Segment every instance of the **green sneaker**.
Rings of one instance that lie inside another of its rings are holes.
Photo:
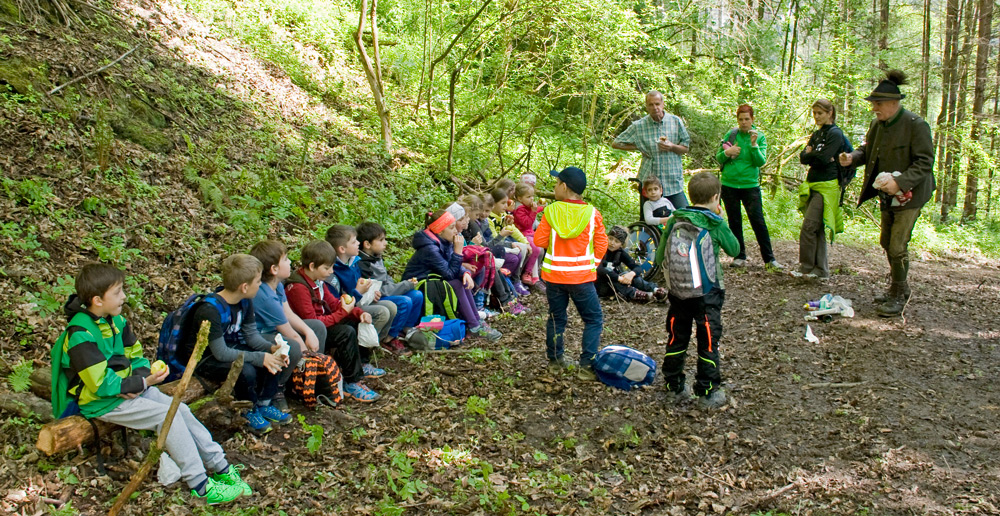
[[[253,494],[253,490],[241,477],[239,470],[243,469],[242,465],[229,464],[228,473],[215,473],[209,476],[211,479],[223,484],[230,486],[237,486],[241,488],[243,496],[249,496]]]
[[[243,488],[235,485],[228,485],[210,478],[209,477],[205,487],[206,491],[204,496],[200,495],[194,490],[191,491],[193,497],[197,499],[203,500],[209,505],[213,505],[231,502],[243,494]]]

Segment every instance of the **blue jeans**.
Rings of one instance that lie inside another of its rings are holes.
[[[581,366],[591,366],[600,346],[600,339],[603,327],[603,313],[594,283],[590,282],[582,284],[547,283],[546,293],[549,306],[548,320],[546,326],[546,355],[551,360],[561,358],[564,353],[564,333],[567,322],[567,309],[571,298],[585,324],[582,337]]]
[[[400,335],[402,329],[415,327],[419,323],[424,310],[424,303],[423,294],[417,290],[411,290],[403,295],[395,296],[384,296],[380,299],[394,303],[397,307],[397,314],[392,323],[388,335],[391,337],[396,337]]]

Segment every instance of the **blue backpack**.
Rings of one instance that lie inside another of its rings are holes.
[[[186,364],[180,362],[176,356],[178,344],[185,333],[185,326],[190,322],[195,310],[201,303],[206,302],[215,307],[219,313],[223,328],[231,323],[231,312],[227,302],[217,295],[209,293],[191,295],[178,309],[168,314],[162,324],[158,338],[157,359],[163,361],[168,365],[170,372],[164,381],[169,382],[180,378],[186,369]]]
[[[628,391],[635,387],[653,384],[656,372],[656,362],[649,356],[635,349],[622,345],[612,345],[604,348],[597,354],[592,366],[599,380],[609,386]]]
[[[466,326],[465,321],[458,319],[445,319],[439,315],[429,315],[421,318],[421,322],[417,327],[423,332],[427,342],[429,349],[447,349],[461,344],[466,336]]]

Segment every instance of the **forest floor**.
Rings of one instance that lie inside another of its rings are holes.
[[[496,344],[473,339],[457,351],[380,358],[390,375],[372,383],[385,397],[371,406],[348,403],[341,410],[292,408],[325,429],[316,454],[309,453],[309,429],[295,422],[261,437],[219,428],[215,432],[231,461],[246,465],[244,476],[257,492],[226,507],[198,507],[179,484],[164,488],[148,480],[127,510],[130,514],[386,514],[750,514],[767,512],[797,514],[997,514],[1000,510],[1000,448],[998,374],[1000,272],[995,264],[917,255],[911,269],[914,291],[903,318],[875,318],[872,296],[884,283],[885,264],[879,252],[836,245],[831,251],[832,280],[824,285],[766,271],[752,260],[747,270],[728,269],[721,364],[731,400],[722,410],[706,411],[693,404],[675,406],[668,401],[659,375],[653,386],[629,392],[546,372],[544,354],[544,297],[530,295],[531,315],[496,321],[505,336]],[[142,454],[133,438],[129,459],[115,459],[109,477],[97,477],[91,454],[46,458],[30,453],[0,461],[0,508],[9,513],[34,514],[40,496],[56,498],[70,490],[72,507],[84,514],[101,513],[128,480]],[[666,306],[621,304],[606,301],[603,344],[624,343],[662,358]],[[811,325],[820,342],[806,343],[802,304],[828,291],[854,300],[856,317]],[[6,450],[30,448],[37,426],[6,422],[0,441]],[[567,341],[571,354],[578,351],[581,323],[572,311]],[[795,256],[795,243],[778,242],[778,256]],[[15,501],[27,489],[24,505]]]

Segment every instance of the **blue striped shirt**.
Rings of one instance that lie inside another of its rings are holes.
[[[650,174],[654,174],[661,180],[664,195],[673,195],[684,191],[683,168],[682,156],[676,153],[658,150],[657,143],[660,137],[664,136],[673,144],[690,147],[690,135],[679,117],[665,113],[660,122],[655,122],[648,115],[632,124],[616,138],[614,142],[634,145],[642,152],[643,156],[638,177],[641,182]]]

